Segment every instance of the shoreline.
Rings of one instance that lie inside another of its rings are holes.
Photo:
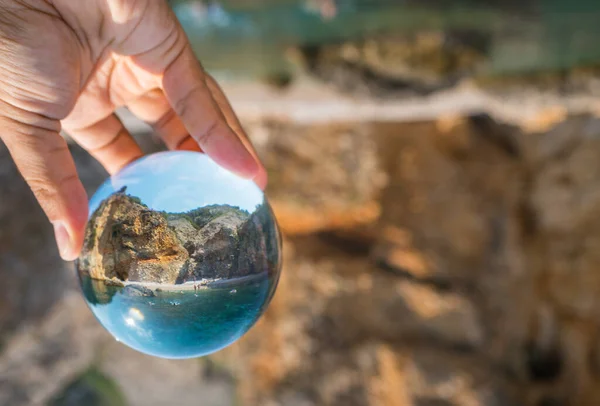
[[[235,287],[241,284],[251,283],[256,281],[260,281],[268,278],[268,272],[264,271],[259,274],[254,274],[236,278],[226,279],[215,279],[211,280],[205,279],[203,281],[195,282],[190,281],[180,284],[164,284],[156,282],[122,281],[117,281],[110,279],[97,279],[93,278],[88,274],[84,274],[93,281],[102,282],[109,286],[119,287],[136,286],[140,286],[151,290],[155,292],[165,291],[166,292],[189,291],[194,291],[213,288],[222,288]]]

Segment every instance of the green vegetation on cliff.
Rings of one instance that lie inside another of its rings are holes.
[[[180,218],[186,219],[198,230],[203,228],[210,222],[218,218],[228,214],[233,214],[241,218],[248,218],[251,214],[247,211],[243,210],[238,207],[225,204],[220,205],[216,204],[213,204],[181,213],[162,212],[166,219],[171,221]]]

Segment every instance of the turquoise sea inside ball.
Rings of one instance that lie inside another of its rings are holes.
[[[210,354],[230,345],[246,333],[264,312],[275,292],[281,269],[281,237],[271,209],[263,193],[252,181],[243,179],[219,166],[204,154],[193,152],[161,152],[141,158],[108,179],[90,199],[90,213],[82,253],[75,264],[84,296],[95,317],[118,341],[140,352],[159,357],[172,359],[198,357]]]

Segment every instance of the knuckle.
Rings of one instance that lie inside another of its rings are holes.
[[[50,217],[54,210],[58,196],[58,191],[54,185],[50,181],[45,179],[31,178],[25,178],[31,190],[44,209]]]
[[[202,92],[204,87],[200,84],[194,84],[181,98],[174,103],[174,108],[177,114],[185,119],[189,115],[191,110],[190,107],[194,100],[197,93]]]
[[[204,131],[196,137],[197,141],[200,145],[206,144],[215,134],[217,134],[219,126],[219,122],[217,120],[213,120],[207,127],[205,131]]]
[[[56,180],[53,180],[48,177],[30,177],[25,179],[30,187],[32,191],[39,200],[50,201],[58,200],[61,195],[61,191],[70,183],[78,180],[78,176],[75,174],[69,174],[61,177]]]
[[[72,175],[68,175],[55,182],[47,178],[25,178],[31,190],[48,218],[52,221],[60,217],[64,214],[65,207],[69,205],[67,193],[63,193],[68,184],[79,181],[76,174]]]
[[[35,151],[51,160],[56,156],[59,157],[69,152],[68,151],[68,146],[66,142],[62,137],[58,136],[53,132],[48,132],[38,129],[26,129],[18,132],[19,138],[17,142],[23,143],[23,144],[28,146]]]
[[[192,137],[191,135],[187,134],[185,136],[173,143],[172,149],[177,150],[183,150],[188,148],[185,148],[189,145],[195,146],[199,146],[197,140]]]
[[[164,130],[171,122],[177,118],[177,116],[174,111],[175,110],[169,109],[168,109],[166,113],[159,118],[154,124],[155,129],[160,132]]]
[[[182,41],[182,37],[180,32],[175,24],[173,20],[168,20],[167,23],[170,26],[163,28],[166,33],[162,39],[157,44],[154,49],[164,60],[174,60],[182,51],[185,46],[185,42]]]

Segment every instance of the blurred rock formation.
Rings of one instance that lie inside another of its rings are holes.
[[[0,301],[3,347],[0,357],[0,404],[31,404],[54,396],[91,365],[109,375],[125,393],[129,405],[161,404],[144,395],[134,395],[130,385],[147,390],[154,382],[150,375],[138,375],[140,366],[162,365],[175,376],[190,374],[199,387],[215,381],[213,405],[233,405],[233,393],[242,405],[555,405],[588,405],[598,403],[600,304],[596,271],[600,263],[600,192],[600,120],[591,116],[572,116],[547,130],[533,131],[502,124],[483,114],[411,123],[346,123],[306,125],[274,120],[246,123],[271,174],[268,194],[285,234],[283,276],[271,307],[256,327],[237,344],[207,359],[171,363],[138,355],[111,340],[86,309],[72,281],[74,272],[57,258],[49,227],[3,149],[2,170],[2,270],[5,280]],[[86,155],[73,146],[80,172],[87,185],[97,185],[104,175]],[[178,404],[195,404],[170,374],[154,390],[180,400]],[[119,352],[117,369],[113,352]]]
[[[0,147],[0,345],[0,405],[40,405],[72,399],[73,393],[89,393],[89,370],[111,381],[111,396],[125,399],[127,405],[177,405],[312,406],[438,406],[587,406],[600,404],[600,164],[600,118],[573,114],[567,108],[518,125],[503,122],[493,114],[465,114],[418,120],[308,122],[287,117],[244,117],[244,124],[271,176],[267,194],[284,233],[284,268],[278,291],[267,313],[245,337],[231,347],[205,359],[172,362],[143,356],[117,343],[100,326],[83,303],[72,266],[59,260],[49,225],[4,149]],[[172,225],[176,231],[164,229],[164,242],[170,238],[179,261],[203,248],[205,239],[179,248],[176,235],[195,232],[192,223],[156,216],[159,227]],[[79,173],[91,193],[107,174],[76,145],[71,146]],[[260,210],[236,231],[255,241],[256,224],[265,224]],[[240,218],[213,208],[213,212],[193,216],[205,227],[226,214],[228,225]],[[135,135],[148,152],[159,148],[148,134]],[[232,262],[245,265],[257,262],[247,251]],[[145,209],[131,202],[130,212],[141,216]],[[252,250],[273,250],[257,243]],[[135,236],[151,238],[142,228]],[[220,252],[212,260],[223,261]],[[201,267],[197,276],[208,275]]]

